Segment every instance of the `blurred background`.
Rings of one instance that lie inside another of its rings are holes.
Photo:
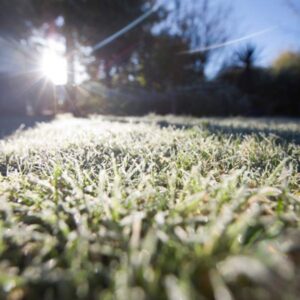
[[[142,115],[150,113],[204,116],[279,116],[296,117],[300,115],[300,2],[296,0],[226,0],[16,0],[0,0],[0,118],[11,116],[51,117],[59,113],[70,112],[77,116],[85,116],[91,114]]]

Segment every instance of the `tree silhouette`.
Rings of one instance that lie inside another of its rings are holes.
[[[171,19],[169,29],[171,30],[176,30],[181,37],[188,43],[190,49],[199,49],[199,51],[192,52],[191,56],[193,59],[194,63],[193,70],[198,73],[198,78],[203,78],[206,67],[215,52],[214,46],[224,42],[228,39],[230,35],[228,26],[228,22],[231,10],[229,6],[224,4],[220,4],[207,0],[188,0],[184,1],[176,0],[171,0],[174,4],[175,10],[169,14]]]
[[[0,4],[0,24],[3,32],[13,35],[20,39],[28,38],[34,28],[38,28],[47,23],[52,31],[56,31],[63,35],[66,40],[66,53],[69,63],[69,83],[74,83],[74,56],[79,46],[92,46],[126,25],[133,20],[142,14],[145,9],[145,5],[150,5],[152,1],[140,0],[127,0],[105,1],[89,0],[85,1],[81,0],[26,0],[22,1],[12,0],[3,0]],[[122,55],[122,61],[129,61],[130,57],[135,50],[134,46],[138,38],[143,34],[144,30],[143,26],[137,28],[133,31],[118,39],[106,47],[94,53],[96,59],[94,63],[103,63],[107,77],[109,77],[110,71],[115,65],[115,58]],[[64,24],[60,29],[56,26],[55,21],[58,17],[63,18]]]
[[[219,76],[218,74],[219,79],[223,80],[239,87],[243,92],[247,93],[251,93],[255,92],[256,85],[255,83],[259,81],[259,78],[261,74],[261,69],[256,67],[256,63],[260,55],[260,51],[254,44],[248,43],[233,53],[233,56],[230,62],[221,70]]]

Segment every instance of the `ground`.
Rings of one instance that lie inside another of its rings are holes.
[[[52,116],[39,116],[35,117],[29,116],[2,116],[4,115],[0,116],[0,139],[10,135],[18,131],[34,127],[35,126],[39,123],[44,122],[48,122],[52,120]]]
[[[57,300],[80,299],[255,299],[300,299],[300,228],[299,224],[300,198],[300,121],[285,119],[204,119],[149,116],[142,118],[95,117],[88,119],[61,118],[12,135],[0,142],[0,299],[53,299]]]

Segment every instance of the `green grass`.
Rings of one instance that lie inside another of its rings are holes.
[[[53,299],[57,300],[80,299],[168,299],[172,300],[197,299],[300,299],[300,232],[299,228],[300,194],[300,147],[298,143],[300,135],[300,121],[247,120],[243,119],[199,119],[150,116],[146,118],[123,118],[61,119],[18,134],[0,143],[0,253],[0,299],[20,300]]]

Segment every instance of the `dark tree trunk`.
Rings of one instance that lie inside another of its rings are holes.
[[[67,68],[67,85],[66,89],[67,89],[66,109],[71,112],[75,114],[77,114],[76,104],[77,98],[76,88],[75,81],[75,38],[73,29],[67,26],[64,34],[66,39],[66,46]]]

